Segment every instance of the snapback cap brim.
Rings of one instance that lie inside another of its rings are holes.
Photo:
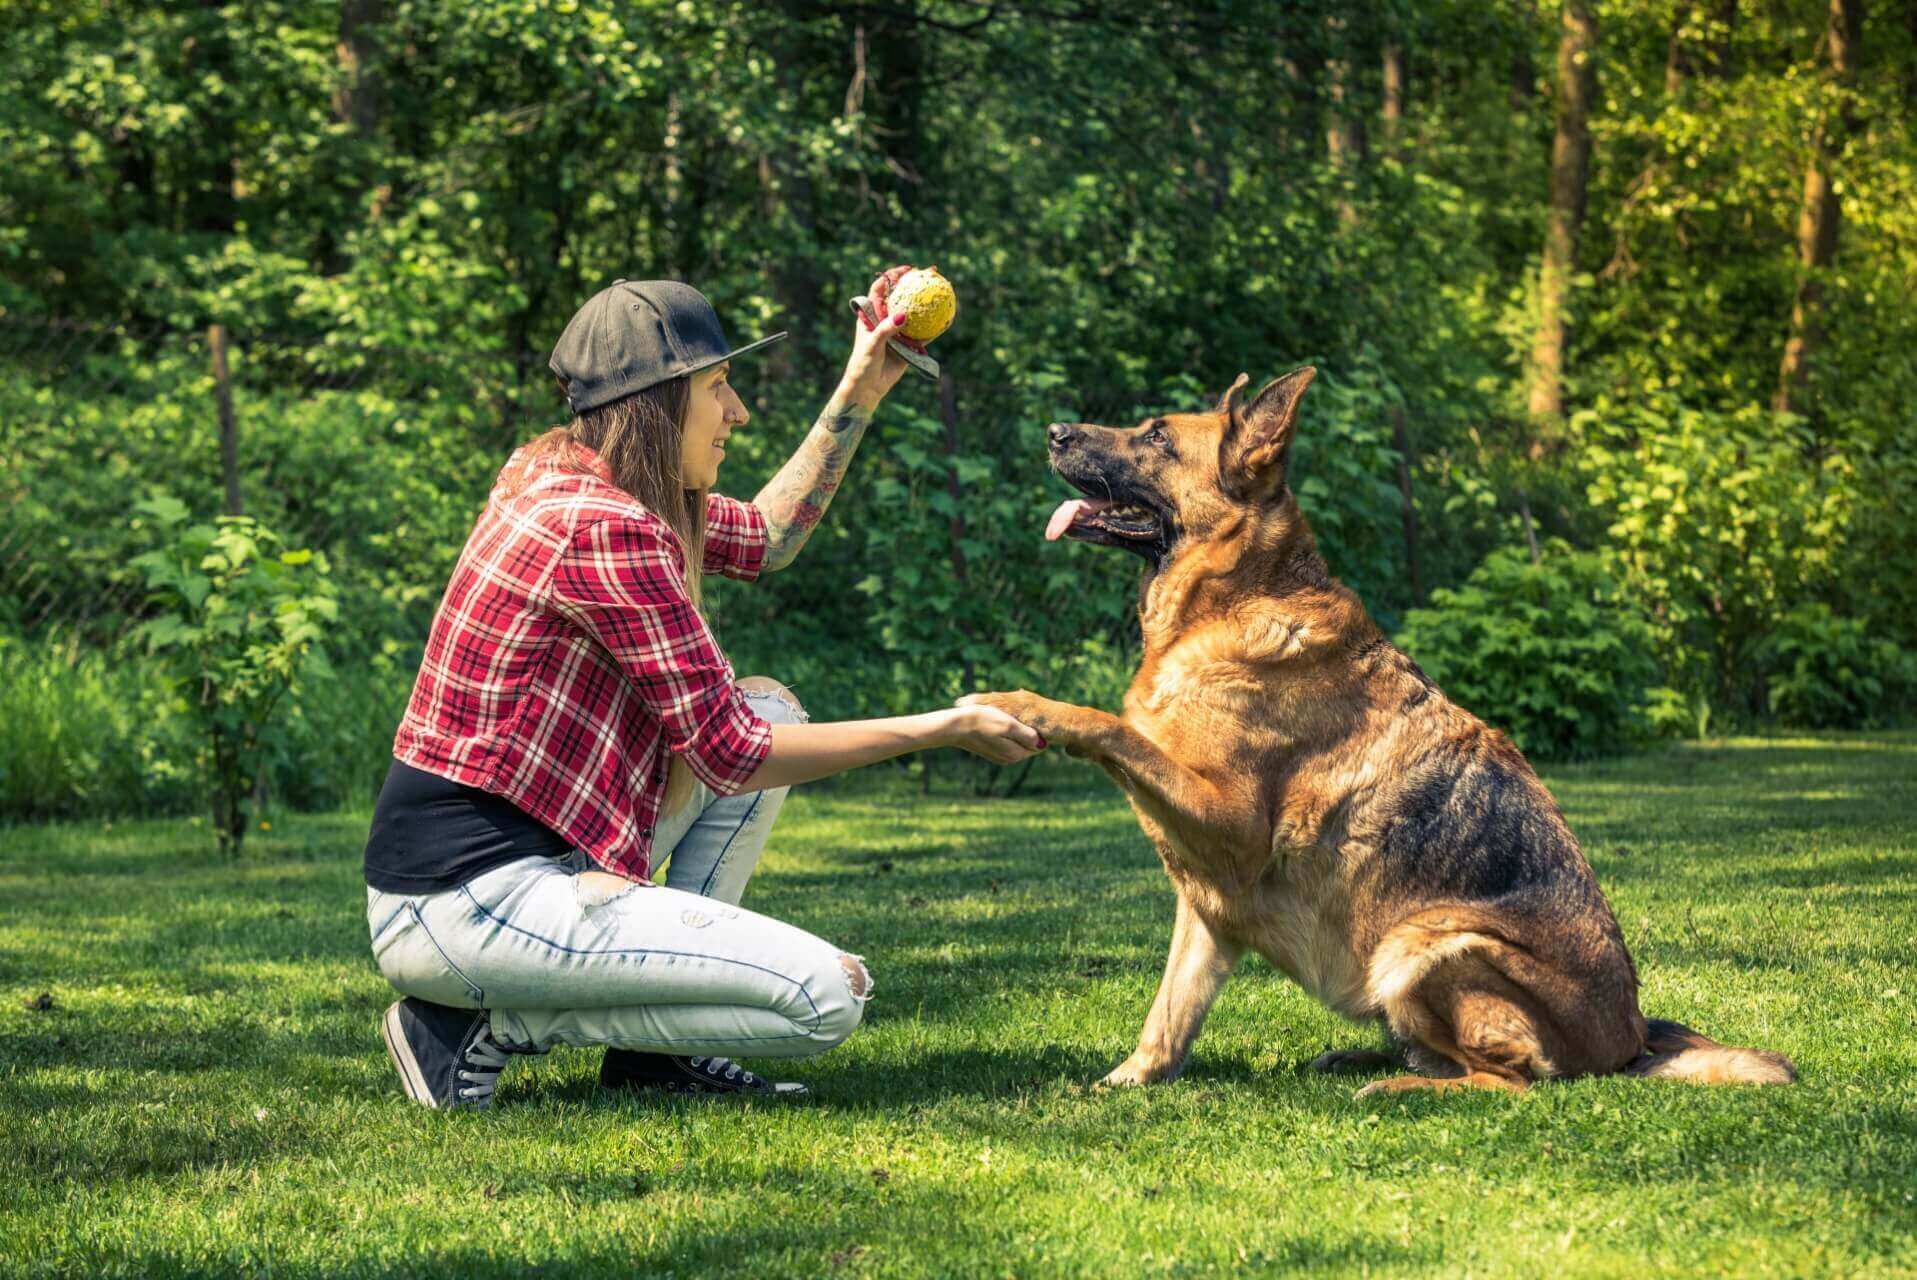
[[[686,376],[728,361],[736,357],[762,348],[788,337],[789,331],[781,331],[735,349],[727,353],[691,365],[685,369],[683,373],[675,376]]]

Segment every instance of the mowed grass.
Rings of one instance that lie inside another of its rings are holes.
[[[0,1274],[56,1274],[798,1276],[1276,1274],[1917,1275],[1917,737],[1723,742],[1547,775],[1619,913],[1640,966],[1646,1011],[1795,1057],[1804,1082],[1770,1091],[1605,1079],[1496,1095],[1352,1100],[1353,1082],[1303,1070],[1321,1050],[1380,1041],[1326,1013],[1261,961],[1249,960],[1221,997],[1182,1081],[1142,1091],[1094,1092],[1086,1086],[1127,1053],[1155,987],[1173,912],[1167,884],[1125,806],[1102,779],[1062,761],[1010,802],[919,795],[882,777],[795,796],[747,902],[866,954],[879,985],[864,1028],[840,1050],[799,1065],[817,1096],[801,1106],[603,1098],[593,1085],[597,1054],[567,1050],[512,1068],[492,1113],[432,1115],[403,1100],[375,1029],[389,993],[368,959],[358,861],[365,814],[293,818],[258,836],[237,866],[218,861],[203,828],[165,821],[0,830]]]

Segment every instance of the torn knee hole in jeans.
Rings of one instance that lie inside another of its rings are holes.
[[[738,681],[738,687],[751,697],[776,699],[788,709],[798,723],[808,723],[809,715],[797,698],[786,686],[768,677],[750,676]]]
[[[862,1002],[870,998],[873,986],[872,978],[861,957],[847,953],[841,953],[837,959],[845,975],[850,992],[855,999]]]

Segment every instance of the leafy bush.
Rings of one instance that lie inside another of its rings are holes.
[[[391,391],[329,386],[331,379],[357,377],[352,350],[285,348],[261,342],[233,348],[231,358],[239,420],[241,480],[247,511],[296,544],[325,552],[349,627],[333,650],[354,655],[377,653],[387,639],[419,646],[454,560],[499,465],[533,423],[517,406],[490,400],[472,387],[408,386],[403,400]],[[0,534],[12,549],[31,548],[32,579],[0,564],[0,620],[28,630],[38,622],[28,605],[107,643],[139,617],[141,580],[131,561],[154,544],[153,520],[138,510],[128,519],[128,493],[159,493],[178,498],[195,518],[212,519],[222,494],[212,382],[203,345],[192,339],[145,343],[87,333],[79,342],[98,346],[63,363],[0,364],[0,455],[7,457]]]
[[[1864,621],[1839,616],[1823,602],[1804,602],[1785,612],[1761,647],[1760,658],[1770,670],[1766,686],[1772,712],[1784,723],[1817,728],[1887,724],[1909,716],[1913,693],[1917,693],[1917,658],[1888,639],[1872,635]]]
[[[151,653],[163,655],[179,709],[201,729],[203,747],[197,758],[211,794],[213,827],[222,852],[238,855],[249,822],[261,743],[275,735],[274,713],[308,667],[324,670],[320,625],[338,617],[324,559],[302,550],[272,554],[280,539],[251,517],[223,517],[216,525],[188,524],[187,508],[173,499],[159,498],[137,504],[172,541],[133,560],[132,565],[143,573],[160,611],[137,630]]]
[[[1410,601],[1401,518],[1401,495],[1395,479],[1399,456],[1390,418],[1402,395],[1369,358],[1361,358],[1348,375],[1322,369],[1306,396],[1289,464],[1290,483],[1332,572],[1360,593],[1368,608],[1387,628]]]
[[[1857,490],[1850,460],[1843,452],[1822,450],[1803,423],[1754,407],[1731,413],[1642,407],[1585,417],[1594,439],[1585,452],[1591,500],[1612,517],[1608,535],[1622,578],[1653,621],[1656,651],[1670,683],[1693,705],[1703,703],[1741,723],[1760,719],[1763,709],[1762,646],[1783,611],[1838,576]]]
[[[1522,549],[1502,548],[1491,553],[1461,588],[1434,591],[1432,607],[1410,611],[1396,640],[1456,702],[1509,733],[1525,752],[1544,758],[1575,759],[1614,753],[1639,743],[1649,732],[1644,707],[1657,669],[1649,656],[1652,630],[1639,611],[1625,600],[1599,555],[1576,552],[1554,539],[1536,566]]]

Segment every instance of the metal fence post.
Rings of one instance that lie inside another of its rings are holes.
[[[222,474],[224,483],[224,510],[227,515],[243,514],[239,474],[237,428],[231,392],[227,355],[225,326],[216,323],[210,326],[208,333],[211,350],[218,416]]]

